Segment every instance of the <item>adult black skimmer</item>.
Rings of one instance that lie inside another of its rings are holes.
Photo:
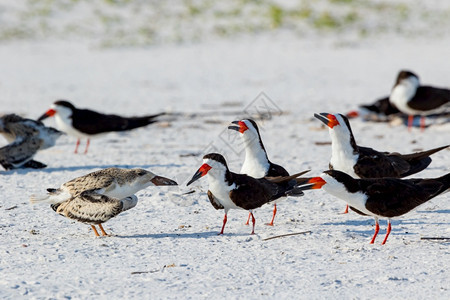
[[[216,153],[211,153],[203,156],[203,164],[197,171],[187,185],[189,185],[203,176],[207,175],[209,183],[208,198],[215,209],[224,209],[225,212],[222,229],[219,234],[223,234],[227,218],[227,214],[230,209],[242,209],[250,211],[253,223],[252,234],[254,234],[255,220],[253,210],[265,204],[273,201],[281,197],[292,196],[301,196],[304,194],[295,187],[307,179],[297,178],[308,171],[285,177],[270,177],[257,179],[247,175],[230,172],[223,156]]]
[[[250,119],[245,119],[238,121],[233,121],[233,125],[229,126],[228,129],[234,130],[239,132],[244,143],[245,151],[245,158],[240,173],[248,175],[255,178],[285,176],[289,176],[289,174],[282,166],[272,163],[269,159],[260,135],[260,133],[256,122]],[[273,226],[274,219],[277,211],[277,206],[275,201],[273,201],[274,205],[272,220],[267,225]],[[251,216],[250,212],[246,225],[248,225]]]
[[[387,177],[402,178],[414,174],[423,170],[430,164],[432,160],[429,156],[448,147],[449,145],[425,151],[409,154],[404,154],[384,152],[380,152],[371,148],[358,146],[353,135],[348,118],[341,114],[337,114],[321,113],[313,115],[318,119],[328,126],[330,135],[332,142],[332,154],[329,165],[330,169],[342,171],[355,178],[376,178]],[[349,212],[347,207],[344,213]]]
[[[382,243],[385,244],[390,233],[391,229],[390,219],[405,214],[413,209],[437,196],[450,190],[450,173],[439,178],[425,179],[408,179],[386,178],[356,179],[343,172],[335,170],[327,170],[319,177],[314,177],[299,187],[303,190],[314,189],[323,189],[330,194],[346,201],[354,211],[362,215],[374,216],[376,225],[374,234],[370,243],[373,244],[379,231],[378,218],[388,218],[388,225],[386,235]]]
[[[401,70],[398,75],[394,87],[393,87],[389,98],[390,102],[402,112],[409,115],[408,127],[411,128],[414,114],[422,116],[421,121],[421,128],[423,129],[425,125],[425,121],[424,116],[432,114],[439,113],[450,110],[450,89],[437,88],[430,86],[421,86],[420,84],[419,77],[411,71]]]
[[[370,112],[380,115],[385,116],[389,116],[391,115],[400,113],[400,111],[390,102],[389,97],[389,96],[377,100],[373,103],[368,105],[360,105],[360,107]]]
[[[75,153],[77,153],[81,138],[88,138],[84,154],[85,152],[86,154],[89,146],[90,138],[109,132],[124,131],[129,130],[148,125],[157,121],[155,118],[164,114],[164,113],[140,117],[123,117],[116,115],[108,115],[85,109],[79,109],[77,108],[69,102],[64,100],[60,100],[55,102],[54,102],[50,109],[41,116],[38,121],[54,116],[58,129],[70,135],[77,137],[77,141]]]
[[[0,164],[7,170],[21,168],[45,168],[46,165],[32,159],[37,152],[37,151],[46,149],[53,146],[57,139],[64,133],[50,127],[46,127],[43,123],[28,119],[26,119],[14,114],[9,114],[0,117],[0,134],[4,136],[9,143],[9,144],[1,148],[0,149]]]
[[[99,235],[94,225],[98,225],[103,235],[107,235],[101,224],[113,217],[126,210],[133,208],[137,203],[137,197],[133,195],[140,190],[152,185],[156,186],[169,185],[178,185],[175,181],[164,177],[158,176],[149,171],[142,169],[131,169],[107,168],[76,178],[63,184],[57,189],[51,188],[47,189],[48,194],[40,197],[33,195],[30,199],[30,203],[51,203],[51,206],[54,211],[66,217],[85,223],[90,224],[96,236],[100,236]]]

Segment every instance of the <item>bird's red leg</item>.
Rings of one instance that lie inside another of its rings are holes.
[[[273,223],[277,212],[277,208],[276,204],[274,204],[273,215],[273,216],[270,223],[268,223],[265,225],[272,226],[273,226]]]
[[[225,213],[223,221],[223,224],[221,232],[218,234],[220,235],[224,233],[225,223],[226,225],[227,219],[227,213]]]
[[[80,143],[80,139],[78,138],[77,140],[76,147],[74,152],[75,154],[78,153],[78,148]]]
[[[375,219],[376,224],[375,229],[375,231],[372,239],[370,243],[371,244],[373,244],[377,235],[379,231],[379,226],[378,219]]]
[[[255,225],[256,221],[254,216],[252,212],[251,213],[252,221],[253,225],[251,234],[256,234],[254,233]]]
[[[101,224],[98,224],[98,225],[101,230],[103,236],[108,236],[108,235],[105,231]]]
[[[95,226],[93,225],[91,225],[92,229],[93,229],[96,236],[99,236],[98,232]]]
[[[349,205],[346,205],[346,209],[345,210],[342,214],[347,214],[349,211]]]
[[[425,117],[423,116],[421,116],[420,125],[421,131],[423,132],[425,128]]]
[[[382,243],[383,246],[386,242],[389,235],[391,231],[391,224],[389,219],[388,221],[388,225],[385,238],[384,239]]]
[[[408,129],[410,132],[413,124],[414,117],[413,115],[409,115],[408,118]]]
[[[251,217],[251,213],[249,213],[247,221],[245,224],[245,225],[249,225],[250,217]]]
[[[88,137],[87,141],[86,146],[84,153],[85,154],[87,154],[89,145],[90,144],[90,140]]]

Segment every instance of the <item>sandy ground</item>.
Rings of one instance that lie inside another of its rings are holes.
[[[449,87],[448,39],[434,40],[425,38],[407,39],[366,40],[357,44],[339,47],[325,41],[309,42],[281,34],[177,46],[159,46],[137,49],[97,49],[74,43],[50,42],[17,42],[0,46],[0,113],[14,112],[32,118],[40,116],[55,99],[68,99],[76,105],[110,113],[137,115],[166,111],[174,113],[168,126],[154,125],[124,133],[113,133],[92,141],[88,155],[74,155],[75,138],[62,137],[54,148],[40,152],[35,158],[49,165],[43,170],[0,171],[1,200],[0,207],[0,297],[6,299],[35,298],[235,298],[284,298],[321,299],[325,298],[378,299],[448,299],[450,295],[449,272],[450,254],[448,241],[426,241],[420,237],[450,237],[450,194],[442,195],[403,217],[393,221],[393,230],[386,245],[380,246],[387,222],[381,221],[380,237],[374,245],[369,244],[374,228],[372,219],[353,214],[341,215],[345,203],[321,191],[311,191],[303,197],[281,201],[274,228],[263,225],[271,218],[272,206],[265,206],[257,210],[256,235],[249,235],[251,229],[243,224],[248,213],[244,211],[231,211],[224,236],[216,236],[222,224],[222,212],[213,209],[206,197],[207,180],[199,180],[195,194],[180,198],[174,195],[189,190],[184,186],[170,189],[150,187],[138,193],[138,206],[109,221],[104,228],[114,236],[96,238],[89,226],[60,217],[46,205],[31,206],[28,201],[30,195],[44,193],[47,187],[55,187],[73,178],[101,168],[116,166],[127,168],[142,167],[183,183],[195,173],[205,152],[218,151],[226,155],[232,170],[238,171],[243,158],[242,149],[234,133],[225,131],[228,123],[249,112],[270,111],[269,118],[260,122],[262,135],[270,158],[292,172],[310,169],[313,176],[326,169],[331,152],[330,146],[315,144],[329,141],[328,132],[312,117],[314,112],[345,112],[388,94],[400,69],[407,68],[419,74],[423,83]],[[358,119],[351,121],[357,143],[380,150],[406,152],[436,147],[449,143],[450,129],[447,125],[429,128],[425,133],[383,123],[366,123]],[[430,167],[414,177],[437,177],[449,172],[450,150],[434,154]],[[304,231],[312,233],[264,241],[267,237]]]

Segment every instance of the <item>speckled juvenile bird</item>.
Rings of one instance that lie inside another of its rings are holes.
[[[97,237],[99,235],[94,225],[98,225],[104,236],[107,235],[101,224],[116,216],[120,213],[136,206],[138,199],[134,194],[140,190],[152,185],[156,186],[169,185],[177,185],[176,181],[160,176],[158,176],[151,172],[143,169],[133,169],[107,168],[76,178],[63,184],[58,189],[48,188],[48,194],[40,197],[33,195],[30,199],[30,203],[51,203],[51,206],[54,211],[66,217],[85,223],[90,224]]]
[[[43,123],[29,119],[23,118],[15,114],[9,114],[0,117],[0,134],[3,135],[9,144],[1,148],[0,149],[0,164],[7,170],[21,168],[45,168],[47,165],[31,159],[39,150],[43,150],[53,146],[57,140],[63,133],[53,128],[45,126]]]

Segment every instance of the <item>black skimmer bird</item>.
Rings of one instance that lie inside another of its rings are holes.
[[[99,235],[94,225],[98,225],[103,235],[107,235],[101,224],[114,217],[126,210],[133,208],[138,202],[137,197],[133,195],[140,190],[152,185],[156,186],[171,185],[178,185],[175,181],[164,177],[158,176],[149,171],[142,169],[131,169],[107,168],[87,174],[69,181],[63,184],[57,189],[51,188],[47,189],[48,194],[40,197],[35,195],[31,196],[30,201],[32,204],[39,203],[50,203],[53,210],[58,213],[68,218],[72,219],[85,223],[90,224],[96,236],[100,236]]]
[[[341,114],[320,113],[313,115],[318,119],[328,126],[330,135],[332,142],[332,154],[329,165],[330,169],[342,171],[355,178],[378,178],[387,177],[402,178],[419,172],[425,169],[431,162],[430,154],[431,155],[448,147],[449,145],[425,151],[409,154],[404,154],[384,152],[380,152],[371,148],[358,146],[353,135],[348,118]],[[348,212],[348,208],[344,213]]]
[[[260,207],[281,197],[292,196],[302,196],[304,193],[295,188],[298,184],[303,182],[303,178],[296,178],[309,171],[306,171],[286,177],[271,177],[257,179],[247,175],[230,172],[223,156],[216,153],[211,153],[203,156],[203,164],[196,172],[192,178],[186,185],[189,185],[203,176],[207,175],[209,183],[208,198],[215,209],[224,209],[225,212],[222,229],[219,234],[223,234],[227,218],[228,211],[231,209],[242,209],[250,211],[253,224],[252,234],[254,234],[255,220],[253,210]]]
[[[377,100],[373,103],[368,105],[360,105],[361,108],[366,110],[369,112],[384,116],[389,116],[391,115],[400,113],[400,111],[390,102],[389,97],[389,96]]]
[[[46,127],[43,123],[21,117],[15,114],[10,114],[0,117],[0,134],[5,137],[9,144],[1,148],[0,149],[0,164],[7,170],[21,168],[44,168],[47,166],[40,162],[33,160],[34,155],[40,150],[43,150],[54,146],[56,140],[64,133],[50,127]]]
[[[241,174],[245,174],[255,178],[285,176],[289,176],[289,173],[281,166],[273,163],[269,160],[256,122],[250,119],[246,119],[238,121],[233,121],[231,126],[227,128],[239,132],[244,143],[245,151],[245,159],[240,172]],[[272,220],[267,225],[273,226],[273,224],[277,210],[276,201],[273,201],[274,205]],[[251,214],[250,213],[246,223],[248,226]]]
[[[408,127],[411,128],[414,115],[421,115],[421,128],[423,129],[425,125],[425,121],[424,116],[437,113],[441,113],[450,110],[450,90],[448,89],[438,88],[430,86],[421,86],[420,84],[419,77],[411,71],[401,70],[398,75],[394,86],[392,89],[389,99],[392,104],[405,114],[409,115]]]
[[[60,100],[55,102],[54,102],[50,109],[41,116],[37,121],[41,121],[49,117],[55,117],[55,121],[58,129],[70,135],[77,137],[77,141],[75,153],[77,153],[81,138],[88,138],[84,154],[85,152],[86,154],[89,146],[90,138],[110,132],[125,131],[145,126],[157,122],[156,117],[163,115],[164,113],[140,117],[123,117],[116,115],[108,115],[85,109],[78,109],[68,101]]]
[[[450,191],[450,173],[442,177],[429,179],[408,179],[386,178],[356,179],[343,172],[334,170],[327,170],[319,177],[314,177],[309,180],[299,188],[303,190],[314,189],[323,189],[330,194],[339,198],[347,202],[354,211],[362,215],[374,216],[376,226],[374,235],[370,243],[373,244],[379,231],[378,218],[388,218],[388,225],[386,235],[382,243],[385,244],[390,233],[391,229],[390,219],[407,213],[422,204],[441,194]]]

